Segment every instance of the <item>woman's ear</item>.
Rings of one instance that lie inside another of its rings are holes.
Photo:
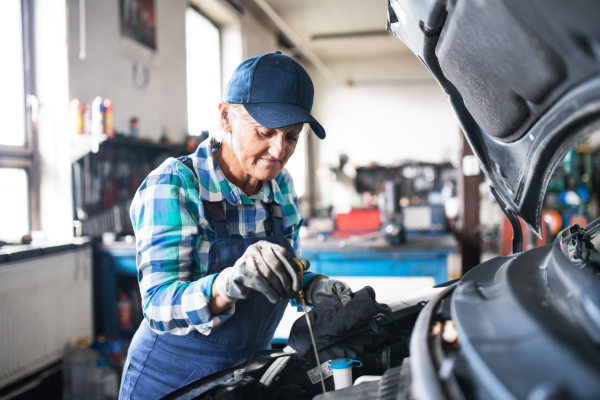
[[[231,122],[229,118],[229,106],[228,104],[224,102],[220,102],[218,106],[219,111],[220,115],[220,121],[221,127],[225,133],[230,132],[231,130]]]

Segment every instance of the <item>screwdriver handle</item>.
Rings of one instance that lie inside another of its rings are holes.
[[[303,259],[295,258],[294,260],[298,266],[300,270],[300,279],[302,282],[305,266],[304,268],[304,264],[301,260]],[[301,288],[298,293],[300,298],[303,300],[304,300],[304,295],[302,287]],[[306,260],[302,260],[305,261],[308,265],[308,261]]]

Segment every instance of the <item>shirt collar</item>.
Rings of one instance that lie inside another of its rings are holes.
[[[278,181],[283,178],[283,171],[279,173],[275,179],[268,181],[263,181],[263,186],[258,193],[249,197],[242,190],[226,179],[216,160],[213,156],[213,152],[220,148],[220,143],[207,139],[200,144],[195,153],[191,155],[199,178],[199,199],[213,202],[227,200],[231,205],[253,204],[253,200],[261,200],[267,203],[274,202],[283,205],[283,200]]]

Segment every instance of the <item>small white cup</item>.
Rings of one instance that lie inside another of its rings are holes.
[[[347,387],[352,386],[352,367],[354,366],[358,367],[362,366],[362,362],[355,360],[345,358],[329,361],[329,364],[333,373],[334,380],[335,386],[335,390],[339,390]]]
[[[116,240],[116,233],[112,232],[105,232],[103,233],[102,234],[102,243],[105,245],[109,245],[113,244]]]

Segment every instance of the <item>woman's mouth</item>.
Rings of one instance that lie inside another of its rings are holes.
[[[277,165],[282,162],[281,161],[281,160],[274,159],[270,159],[262,158],[260,159],[268,165]]]

